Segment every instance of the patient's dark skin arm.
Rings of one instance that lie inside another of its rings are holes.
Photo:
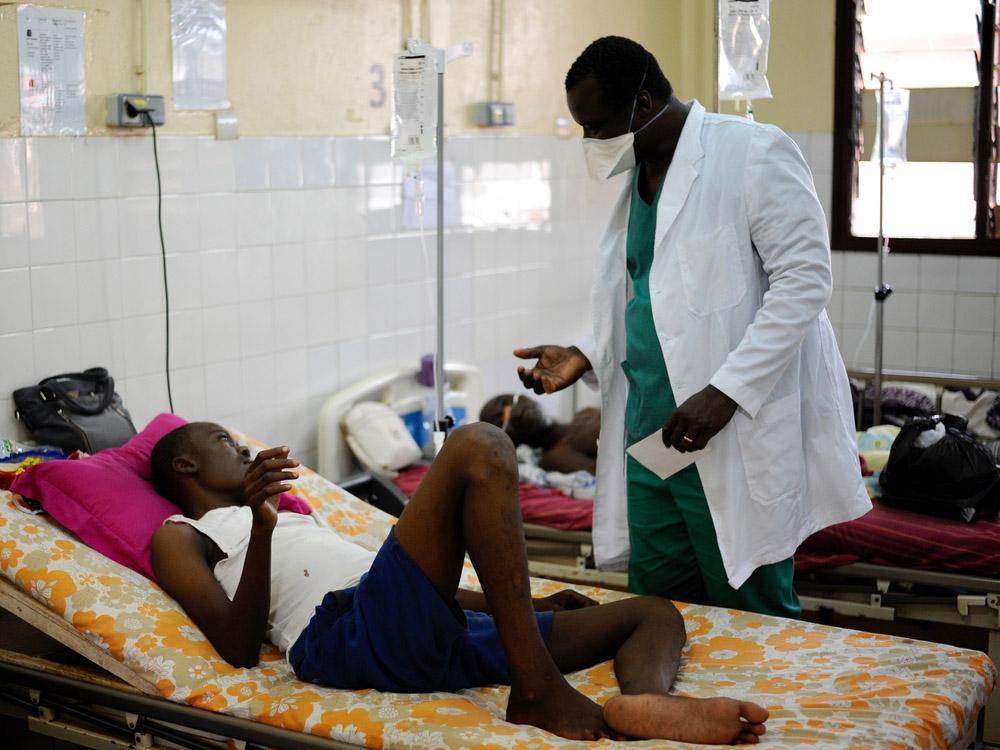
[[[566,589],[546,597],[536,598],[532,600],[534,610],[538,612],[545,611],[565,611],[597,605],[597,602],[574,590]],[[479,612],[492,613],[485,595],[481,592],[459,588],[456,593],[455,598],[461,608]]]
[[[544,451],[539,465],[547,471],[570,473],[581,470],[596,474],[597,445],[600,429],[600,410],[595,408],[586,408],[577,413],[571,423],[563,428],[563,433],[555,444]]]
[[[236,667],[253,667],[259,662],[259,653],[267,631],[270,600],[271,535],[277,520],[276,504],[281,493],[290,488],[284,482],[295,478],[295,474],[285,470],[296,463],[287,459],[287,448],[278,448],[260,452],[248,472],[245,484],[246,504],[254,511],[250,540],[240,582],[231,602],[214,575],[213,566],[220,556],[217,546],[188,524],[169,524],[158,529],[153,540],[154,569],[161,587],[178,602],[226,661]]]

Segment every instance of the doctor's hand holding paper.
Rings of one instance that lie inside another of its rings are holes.
[[[593,277],[591,332],[572,347],[545,346],[515,351],[520,358],[539,360],[517,368],[523,384],[537,393],[552,393],[581,379],[601,390],[601,420],[593,533],[596,563],[603,569],[628,568],[630,588],[636,592],[792,617],[801,611],[793,587],[793,553],[802,540],[821,528],[858,517],[871,508],[858,468],[848,379],[825,308],[833,286],[827,226],[808,168],[793,141],[775,126],[706,112],[697,101],[679,101],[653,55],[632,40],[607,36],[592,43],[571,66],[565,81],[569,111],[583,130],[583,152],[591,177],[605,181],[618,175],[622,190],[599,246]],[[654,465],[647,459],[659,449],[663,463]]]
[[[714,386],[710,385],[694,395],[678,407],[668,418],[662,429],[662,439],[664,444],[682,452],[703,450],[711,439],[729,423],[738,407],[736,402]]]

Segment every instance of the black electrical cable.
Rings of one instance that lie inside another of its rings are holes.
[[[141,113],[152,130],[153,151],[157,185],[157,214],[162,263],[164,296],[165,302],[165,367],[168,401],[170,412],[174,413],[172,394],[170,368],[170,314],[169,291],[166,256],[162,216],[162,189],[158,155],[156,127],[151,115],[147,110]]]

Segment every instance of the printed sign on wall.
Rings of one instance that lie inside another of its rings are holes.
[[[20,4],[17,12],[20,89],[21,129],[23,135],[81,135],[85,133],[84,12]]]

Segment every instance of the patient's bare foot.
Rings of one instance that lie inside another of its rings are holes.
[[[560,678],[561,683],[555,683],[543,692],[529,696],[512,687],[505,719],[511,723],[531,725],[568,739],[577,740],[595,740],[611,736],[605,721],[601,707],[574,689]]]
[[[767,709],[756,704],[725,698],[698,699],[654,694],[616,696],[608,701],[604,708],[604,718],[610,728],[629,737],[645,739],[664,739],[703,744],[754,744],[765,731],[764,723],[768,717]]]

